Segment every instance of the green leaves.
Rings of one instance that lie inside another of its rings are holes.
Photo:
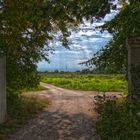
[[[83,17],[88,19],[94,16],[98,17],[103,17],[110,10],[108,0],[58,0],[60,1],[54,0],[11,0],[4,0],[3,4],[0,4],[2,8],[2,12],[0,14],[0,37],[1,41],[5,44],[0,46],[0,53],[4,53],[7,57],[7,76],[8,86],[13,88],[17,88],[17,85],[21,87],[23,86],[34,85],[38,80],[36,70],[36,63],[41,60],[44,59],[48,60],[49,51],[48,42],[54,39],[53,34],[57,33],[58,31],[62,32],[62,36],[61,40],[64,46],[68,48],[68,43],[67,38],[69,35],[68,28],[75,28],[80,22],[81,24]],[[46,45],[46,48],[43,47]]]
[[[115,18],[110,21],[106,22],[106,24],[101,27],[103,29],[101,30],[106,30],[113,35],[113,37],[111,41],[106,45],[106,47],[95,54],[92,59],[86,62],[85,63],[85,64],[90,65],[95,65],[98,72],[117,73],[127,73],[127,56],[126,39],[137,36],[140,36],[140,2],[138,1],[130,1],[130,3],[129,3],[124,0],[120,1],[120,2],[123,7],[120,10],[119,14],[115,16]]]
[[[64,88],[73,89],[86,90],[97,91],[101,91],[106,92],[111,91],[122,92],[127,93],[127,82],[124,80],[122,80],[124,77],[120,75],[106,75],[90,74],[70,73],[48,73],[46,74],[42,74],[41,77],[41,81],[44,82],[56,85]]]
[[[139,140],[140,138],[140,131],[139,118],[133,117],[135,116],[130,116],[129,111],[128,104],[129,103],[125,100],[121,101],[108,101],[104,103],[98,104],[99,105],[97,108],[98,113],[101,115],[101,120],[96,124],[97,130],[97,131],[100,135],[102,140]]]

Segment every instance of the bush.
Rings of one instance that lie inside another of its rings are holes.
[[[97,110],[101,117],[100,121],[96,124],[97,128],[97,131],[101,137],[102,140],[140,140],[140,117],[133,116],[129,114],[128,104],[126,100],[121,102],[115,101],[109,101],[102,103],[98,104]]]

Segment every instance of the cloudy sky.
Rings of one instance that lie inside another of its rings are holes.
[[[70,46],[70,50],[63,47],[61,43],[61,42],[58,41],[50,44],[52,46],[54,46],[55,52],[54,50],[54,54],[50,54],[49,59],[50,59],[50,63],[43,61],[39,62],[38,65],[38,70],[41,71],[53,71],[57,70],[62,71],[74,71],[81,70],[86,67],[84,66],[79,65],[79,63],[87,60],[93,57],[94,52],[95,53],[107,44],[110,39],[112,38],[111,34],[110,34],[106,31],[102,33],[97,29],[94,28],[100,25],[103,25],[105,21],[107,21],[113,18],[117,13],[117,11],[112,10],[110,14],[106,15],[106,16],[103,20],[99,22],[95,22],[92,24],[89,22],[85,21],[85,23],[80,25],[76,31],[72,32],[71,36],[69,38]]]

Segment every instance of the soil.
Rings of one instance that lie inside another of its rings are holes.
[[[37,116],[33,119],[28,122],[29,123],[22,128],[21,128],[15,133],[10,136],[7,140],[100,140],[100,138],[97,133],[95,127],[95,125],[99,117],[99,116],[95,110],[95,105],[96,99],[95,101],[95,96],[100,95],[98,94],[102,95],[104,94],[98,92],[92,91],[88,91],[70,90],[57,87],[56,86],[44,83],[41,83],[42,86],[47,87],[48,90],[36,92],[25,93],[24,95],[27,96],[34,96],[40,98],[46,99],[51,101],[51,103],[48,108],[46,108]],[[121,98],[123,94],[119,94],[114,92],[107,92],[109,93],[104,93],[108,96],[114,98]]]

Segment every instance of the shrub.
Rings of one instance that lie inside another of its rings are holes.
[[[140,117],[133,116],[129,114],[129,109],[127,100],[123,100],[125,101],[110,101],[99,103],[98,104],[97,110],[98,112],[101,116],[100,121],[96,124],[97,130],[97,131],[101,137],[101,140],[140,140]]]

